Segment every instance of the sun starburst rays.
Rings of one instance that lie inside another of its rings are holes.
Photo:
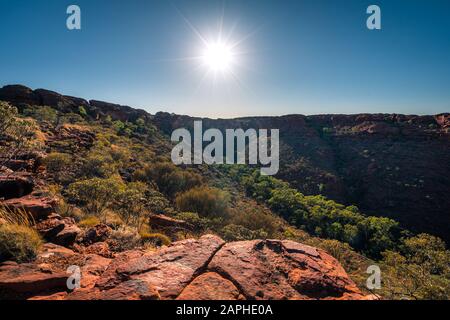
[[[237,23],[232,24],[230,29],[225,27],[225,8],[223,5],[217,24],[216,32],[212,34],[207,35],[199,30],[181,11],[177,9],[179,14],[198,40],[197,55],[183,58],[182,59],[197,61],[197,65],[203,69],[204,74],[202,78],[213,78],[214,84],[219,80],[235,80],[238,73],[237,69],[244,63],[243,58],[246,54],[242,49],[242,45],[243,39],[247,39],[251,34],[244,36],[237,41],[233,41],[234,34],[237,26]]]

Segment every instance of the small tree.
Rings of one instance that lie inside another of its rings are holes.
[[[133,183],[129,183],[126,187],[119,191],[115,198],[114,207],[115,211],[120,215],[122,219],[126,224],[130,224],[134,225],[139,229],[143,221],[143,217],[147,212],[146,204],[147,206],[146,191],[148,191],[147,187],[144,183],[137,182]]]
[[[104,219],[105,210],[111,208],[116,200],[117,195],[124,191],[125,185],[120,178],[113,177],[106,179],[95,178],[76,182],[70,185],[67,192],[72,201],[76,201],[85,206],[89,213]]]
[[[37,127],[33,121],[19,118],[17,109],[9,104],[4,102],[0,102],[0,166],[4,165],[22,153],[33,150],[39,149],[42,147],[42,143],[35,139],[35,135],[37,130]]]
[[[450,251],[446,250],[444,241],[431,235],[421,234],[417,236],[403,240],[401,247],[401,252],[387,251],[383,253],[383,290],[382,295],[389,299],[410,299],[415,300],[424,299],[435,300],[440,299],[447,300],[450,294]]]

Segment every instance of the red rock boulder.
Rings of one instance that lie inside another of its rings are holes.
[[[247,299],[268,300],[303,299],[363,299],[364,297],[360,291],[350,279],[338,261],[322,250],[291,241],[267,240],[257,240],[228,243],[216,254],[208,265],[208,269],[233,282]]]

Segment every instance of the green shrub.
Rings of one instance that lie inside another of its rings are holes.
[[[0,224],[0,261],[3,261],[11,259],[20,263],[26,262],[30,262],[36,258],[39,248],[41,244],[41,240],[37,232],[29,226],[23,225],[3,223],[4,224]]]
[[[0,145],[0,167],[21,153],[31,151],[36,151],[42,149],[44,144],[41,138],[40,140],[38,136],[40,131],[34,120],[20,118],[18,112],[17,108],[12,106],[8,103],[0,101],[0,141],[3,141]]]
[[[202,177],[191,170],[183,170],[168,162],[159,162],[145,167],[142,169],[136,171],[134,175],[135,180],[146,182],[154,182],[158,187],[161,192],[173,198],[177,193],[186,191],[190,189],[202,185]]]
[[[237,208],[232,210],[230,214],[230,223],[232,224],[241,225],[251,230],[264,230],[270,236],[274,236],[280,228],[280,218],[277,217],[270,212],[266,212],[259,207],[257,208],[248,207],[250,208]]]
[[[87,117],[87,113],[86,109],[82,106],[79,106],[78,109],[78,113],[83,117]]]
[[[124,188],[117,193],[114,200],[114,208],[115,210],[126,224],[132,224],[138,228],[142,222],[142,218],[147,211],[146,208],[147,203],[146,194],[148,190],[147,186],[143,183],[139,182],[135,182],[129,184]]]
[[[70,185],[67,191],[70,200],[85,206],[87,213],[104,219],[104,212],[113,205],[117,195],[125,189],[125,184],[118,178],[112,177],[114,178],[105,179],[95,178],[76,182]]]
[[[119,173],[122,170],[129,166],[130,152],[127,148],[116,145],[108,141],[107,138],[100,136],[99,139],[91,149],[88,154],[83,160],[83,164],[79,173],[88,178],[96,177],[107,178]]]
[[[222,217],[227,216],[228,213],[229,197],[227,193],[216,188],[202,187],[197,187],[178,195],[176,198],[176,203],[177,207],[180,211],[191,212],[195,212],[204,217],[210,217],[217,216]]]
[[[149,189],[148,193],[146,197],[146,205],[149,211],[153,213],[160,214],[165,214],[169,211],[172,210],[170,201],[161,193],[153,189]]]
[[[67,123],[72,124],[84,123],[84,119],[80,114],[74,113],[67,113],[62,115],[61,115],[58,120],[58,124],[63,124]]]
[[[354,206],[346,207],[320,195],[314,196],[306,196],[287,184],[272,177],[262,176],[257,170],[249,173],[240,168],[235,170],[242,173],[234,176],[245,188],[247,193],[259,201],[266,203],[272,210],[280,215],[291,224],[303,229],[311,234],[319,237],[338,240],[349,244],[354,248],[362,251],[374,258],[380,258],[383,251],[395,248],[400,236],[400,230],[397,222],[391,219],[382,217],[365,216]],[[231,172],[234,170],[227,169]]]

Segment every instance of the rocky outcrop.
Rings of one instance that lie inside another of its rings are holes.
[[[50,214],[54,213],[57,202],[57,199],[51,197],[43,196],[40,194],[32,194],[19,198],[15,198],[0,202],[0,204],[11,210],[23,210],[27,212],[37,221],[47,218]]]
[[[96,253],[78,253],[66,248],[51,244],[46,244],[34,263],[22,264],[7,262],[0,265],[0,296],[9,299],[23,298],[41,300],[146,300],[155,299],[172,300],[212,300],[333,299],[366,299],[336,260],[322,250],[291,241],[269,240],[260,240],[226,243],[215,235],[206,235],[198,239],[191,239],[177,242],[155,251],[147,252],[139,250],[127,251],[108,258]],[[66,284],[71,273],[66,272],[70,266],[77,266],[81,272],[80,287],[72,291],[68,289]],[[103,242],[94,245],[104,249]]]
[[[48,145],[56,148],[59,152],[63,152],[71,154],[79,152],[83,150],[90,149],[94,143],[96,135],[91,130],[84,126],[71,124],[65,124],[57,126],[47,140]]]
[[[183,241],[177,242],[156,252],[147,253],[136,259],[130,260],[116,268],[115,277],[100,286],[100,288],[107,288],[111,282],[120,282],[130,280],[138,280],[145,281],[156,289],[159,293],[162,299],[174,299],[180,294],[184,287],[188,285],[194,278],[205,270],[210,260],[223,244],[223,240],[215,236],[207,235],[197,240],[191,239]]]
[[[41,101],[39,95],[29,88],[21,85],[7,85],[0,89],[0,100],[7,101],[13,104],[23,104],[36,105],[40,105]]]
[[[22,211],[27,214],[26,218],[40,234],[44,239],[53,243],[67,247],[73,245],[77,237],[82,232],[76,224],[74,219],[67,217],[64,218],[55,213],[58,199],[52,197],[46,196],[42,190],[34,190],[37,184],[36,180],[28,173],[21,173],[13,172],[9,174],[0,175],[0,206],[5,208],[13,213]]]
[[[77,112],[80,105],[84,107],[88,106],[88,102],[82,99],[65,96],[53,91],[42,89],[38,89],[33,92],[40,97],[40,105],[50,106],[60,111],[67,112]]]
[[[152,228],[157,229],[163,229],[167,231],[171,231],[174,232],[182,230],[189,230],[193,228],[193,226],[188,223],[184,221],[172,218],[165,215],[159,214],[153,214],[149,216],[149,224]]]
[[[34,264],[18,264],[11,262],[0,264],[0,294],[7,298],[19,297],[24,295],[49,291],[62,291],[66,289],[66,282],[68,277],[65,272],[55,272],[43,269]]]
[[[7,85],[0,89],[0,101],[6,101],[20,108],[29,105],[34,105],[49,106],[54,108],[59,111],[67,113],[71,112],[78,113],[79,107],[83,107],[91,117],[96,118],[109,116],[114,120],[128,121],[132,122],[140,118],[146,119],[150,119],[150,115],[146,111],[107,102],[94,100],[88,101],[84,99],[70,96],[66,96],[53,91],[42,89],[33,90],[25,86],[19,85]]]
[[[26,152],[22,152],[15,155],[13,159],[5,159],[0,156],[0,160],[3,164],[3,166],[13,171],[23,171],[35,173],[39,170],[43,163],[43,159],[47,156],[43,153],[38,151],[28,151]]]
[[[443,128],[447,130],[449,130],[450,128],[450,113],[448,113],[446,114],[437,115],[436,118],[436,122]]]
[[[287,240],[283,241],[275,240],[244,241],[226,244],[214,257],[207,268],[234,282],[247,299],[281,300],[288,299],[356,299],[361,298],[361,293],[354,283],[350,280],[344,270],[336,260],[322,250]]]
[[[65,96],[53,91],[42,89],[33,90],[27,87],[20,85],[7,85],[0,89],[0,100],[7,101],[20,107],[22,105],[42,105],[54,107],[56,109],[65,112],[74,112],[78,111],[78,107],[81,106],[85,107],[89,106],[88,102],[84,99],[67,96]]]
[[[35,227],[45,240],[49,241],[49,242],[67,247],[73,245],[77,237],[81,232],[81,230],[75,223],[74,219],[67,217],[63,218],[56,214],[52,214],[45,219],[38,223],[37,223]]]
[[[140,118],[146,119],[149,118],[149,115],[146,111],[132,108],[128,106],[124,106],[107,102],[94,100],[90,100],[89,102],[92,110],[99,116],[105,116],[109,115],[112,119],[121,121],[126,122],[126,121],[133,122]]]
[[[88,289],[93,288],[100,275],[105,271],[111,260],[100,256],[91,254],[85,255],[78,254],[71,250],[54,244],[49,243],[44,245],[35,262],[24,264],[18,264],[14,262],[7,262],[0,264],[0,299],[15,299],[60,300],[64,299],[67,295],[67,283],[72,273],[68,267],[74,266],[80,268],[80,272],[82,276],[80,284],[82,289]]]
[[[112,231],[112,229],[108,226],[104,224],[99,224],[85,231],[81,234],[79,236],[77,240],[78,243],[85,245],[90,245],[99,242],[103,242],[107,240],[110,235]]]

